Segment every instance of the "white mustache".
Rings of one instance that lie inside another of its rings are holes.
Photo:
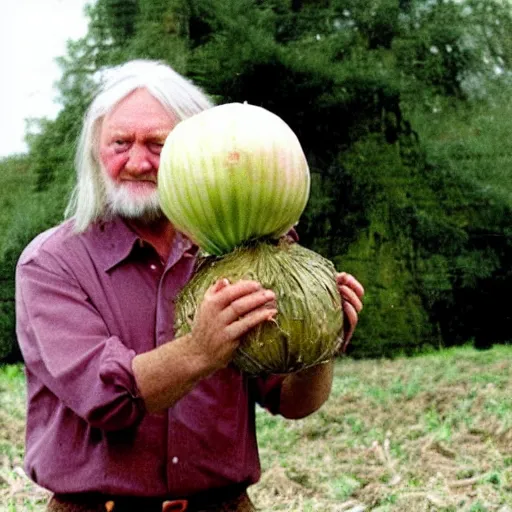
[[[125,179],[121,178],[121,183],[128,183],[132,182],[135,183],[151,183],[156,185],[157,183],[157,179],[152,177],[146,177],[144,178],[133,178]]]

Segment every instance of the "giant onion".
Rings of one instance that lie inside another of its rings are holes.
[[[282,119],[265,109],[247,104],[232,103],[215,107],[190,118],[176,126],[162,148],[158,181],[162,209],[174,226],[194,240],[205,252],[218,255],[227,253],[243,242],[267,235],[278,237],[286,233],[298,220],[308,200],[310,181],[308,165],[298,138]]]
[[[336,271],[332,263],[318,254],[290,241],[284,236],[298,220],[307,202],[310,184],[309,169],[299,141],[291,129],[279,117],[260,107],[237,103],[215,107],[182,122],[169,134],[161,154],[158,184],[162,210],[174,225],[209,254],[199,260],[196,273],[180,294],[176,304],[175,330],[178,337],[190,331],[196,310],[209,286],[222,277],[234,282],[241,279],[254,279],[276,293],[278,314],[274,320],[260,325],[244,336],[234,356],[234,364],[249,374],[286,373],[300,370],[332,358],[340,346],[342,334],[341,301],[336,283]]]

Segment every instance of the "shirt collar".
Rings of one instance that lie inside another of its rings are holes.
[[[142,239],[133,231],[121,217],[115,217],[109,220],[96,222],[89,229],[88,235],[94,239],[95,244],[99,249],[99,257],[102,262],[103,270],[108,271],[129,257],[135,247],[144,243]],[[167,265],[172,265],[183,256],[194,257],[197,253],[198,249],[186,236],[179,232],[177,232],[174,238]]]

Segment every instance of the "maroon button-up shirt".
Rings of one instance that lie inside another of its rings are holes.
[[[167,263],[162,265],[155,250],[140,239],[120,218],[95,224],[82,234],[74,234],[69,221],[38,236],[25,250],[18,263],[16,281],[17,333],[26,366],[28,397],[25,468],[31,478],[40,485],[58,493],[98,492],[139,496],[186,496],[200,491],[238,483],[255,483],[260,475],[254,420],[255,401],[277,413],[281,378],[249,379],[230,366],[202,381],[165,413],[148,414],[138,393],[131,366],[134,355],[152,349],[173,339],[174,302],[178,293],[190,278],[193,271],[197,250],[184,236],[177,235]]]

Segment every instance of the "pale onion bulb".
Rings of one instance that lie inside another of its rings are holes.
[[[279,238],[297,223],[307,203],[310,187],[310,177],[308,165],[298,138],[283,120],[266,109],[245,103],[232,103],[214,107],[179,123],[168,136],[161,153],[158,177],[158,186],[162,210],[176,228],[209,253],[219,255],[229,252],[243,242],[264,237]]]

